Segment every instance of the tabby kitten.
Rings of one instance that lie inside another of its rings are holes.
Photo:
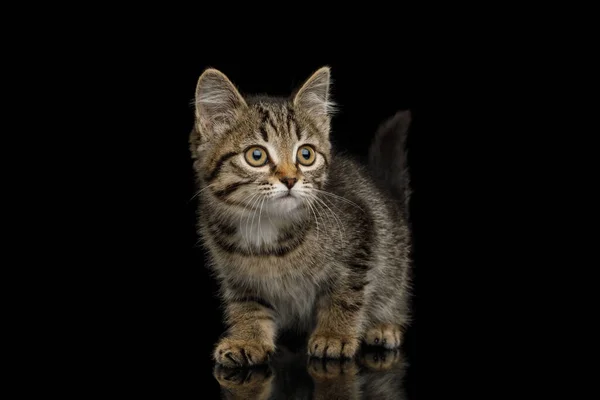
[[[399,186],[408,187],[403,151],[372,164],[378,171],[373,174],[349,157],[334,154],[329,140],[331,111],[329,67],[318,69],[289,99],[264,96],[243,96],[224,74],[214,69],[205,69],[198,81],[195,96],[195,123],[190,140],[199,190],[199,235],[210,256],[210,267],[219,281],[228,331],[215,347],[214,358],[218,363],[229,366],[264,364],[275,350],[278,333],[284,330],[309,333],[308,355],[322,358],[352,358],[362,342],[391,349],[400,346],[404,329],[409,322],[408,292],[410,235],[403,195],[392,196]],[[409,113],[398,114],[379,131],[370,153],[373,160],[383,143],[404,143]],[[382,173],[382,169],[394,167],[390,173]]]

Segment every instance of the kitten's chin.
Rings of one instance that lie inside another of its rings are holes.
[[[302,200],[296,197],[292,196],[285,196],[276,198],[270,201],[268,210],[272,214],[282,216],[287,216],[295,214],[300,211],[302,202]]]

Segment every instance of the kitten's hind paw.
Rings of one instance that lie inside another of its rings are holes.
[[[399,347],[402,342],[402,332],[399,325],[391,324],[380,324],[368,330],[365,339],[366,344],[370,346],[378,346],[388,349],[394,349]]]

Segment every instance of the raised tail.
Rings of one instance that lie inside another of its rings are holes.
[[[410,176],[408,167],[407,156],[408,152],[406,146],[408,133],[411,122],[411,112],[408,110],[398,112],[393,116],[389,118],[381,124],[376,132],[369,151],[369,165],[375,177],[379,182],[383,186],[397,199],[407,220],[409,217],[409,202],[411,193],[410,184]]]

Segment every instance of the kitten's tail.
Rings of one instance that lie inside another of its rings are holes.
[[[410,186],[410,177],[407,160],[407,154],[406,141],[412,117],[409,110],[400,111],[382,123],[377,130],[369,151],[369,165],[376,179],[397,199],[401,206],[405,218],[408,219],[409,215],[409,202],[411,193]]]

